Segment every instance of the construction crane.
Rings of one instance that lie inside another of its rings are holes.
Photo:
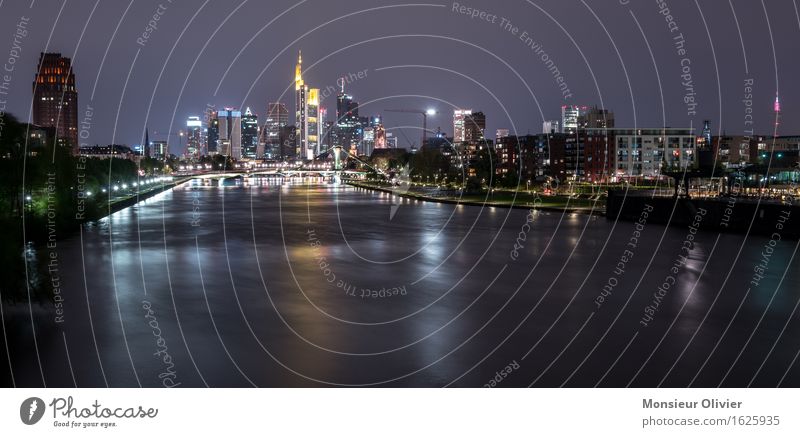
[[[423,123],[422,128],[422,140],[420,144],[420,149],[425,145],[427,128],[427,117],[432,116],[437,114],[437,111],[433,109],[422,110],[416,109],[386,109],[385,112],[389,112],[410,113],[423,115],[422,116]]]

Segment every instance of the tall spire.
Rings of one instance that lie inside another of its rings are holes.
[[[296,90],[298,90],[303,86],[302,71],[302,55],[301,51],[299,51],[298,56],[298,60],[296,65],[295,76],[295,86]]]
[[[150,152],[149,133],[148,128],[146,127],[143,150],[144,148],[144,153],[146,157],[151,157]]]
[[[341,93],[344,94],[345,77],[343,76],[342,75],[341,82]]]

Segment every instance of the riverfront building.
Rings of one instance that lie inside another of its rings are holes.
[[[62,57],[60,53],[40,53],[37,71],[33,84],[32,118],[33,124],[43,127],[54,128],[58,144],[71,148],[74,154],[78,153],[79,148],[78,135],[78,96],[75,84],[75,77],[71,64],[71,58]]]

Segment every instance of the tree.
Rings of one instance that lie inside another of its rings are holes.
[[[477,151],[474,159],[472,160],[471,165],[475,172],[477,179],[484,182],[488,187],[494,186],[496,182],[495,171],[495,166],[497,162],[497,158],[494,150],[488,147],[482,147]]]

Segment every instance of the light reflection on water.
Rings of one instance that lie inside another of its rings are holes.
[[[794,243],[782,242],[763,284],[742,303],[763,239],[749,237],[737,261],[742,236],[722,235],[711,259],[707,259],[716,235],[699,234],[696,248],[658,312],[654,325],[644,330],[637,324],[643,309],[670,270],[686,230],[648,225],[614,292],[600,309],[593,301],[614,270],[634,224],[618,223],[614,236],[606,219],[588,220],[581,214],[539,213],[513,261],[510,256],[528,211],[403,200],[396,217],[390,221],[391,196],[316,179],[248,178],[221,182],[196,180],[160,194],[84,227],[82,235],[59,243],[67,324],[42,328],[43,336],[65,331],[80,385],[104,385],[93,338],[111,385],[134,386],[133,368],[146,386],[158,384],[153,338],[141,312],[142,299],[151,302],[185,385],[201,385],[198,370],[211,385],[247,386],[236,366],[258,385],[360,384],[443,385],[460,376],[502,343],[484,362],[457,381],[456,385],[482,385],[496,370],[540,343],[507,384],[526,386],[557,356],[558,361],[539,382],[557,386],[583,361],[609,326],[610,332],[570,383],[593,386],[637,331],[637,339],[604,381],[608,385],[626,385],[666,332],[667,336],[635,384],[650,386],[658,382],[708,314],[705,322],[666,384],[684,385],[694,376],[717,341],[722,341],[697,381],[716,385],[777,290],[776,300],[728,383],[748,380],[766,354],[760,345],[771,345],[800,295],[796,260],[778,288]],[[767,363],[761,381],[767,386],[784,373],[800,342],[797,326],[789,325],[785,338]],[[41,346],[50,385],[71,385],[71,376],[65,372],[63,343],[42,341]],[[36,373],[26,367],[34,358],[19,345],[19,377],[36,386]],[[408,294],[364,298],[361,290],[378,290],[403,286]],[[589,314],[595,314],[584,332],[575,336]],[[320,241],[316,250],[309,238],[310,229]],[[198,226],[191,224],[195,207],[200,218]],[[736,317],[726,336],[721,337],[734,313]],[[344,286],[356,288],[354,295],[345,293]],[[89,307],[95,330],[89,331]],[[796,372],[787,380],[797,385]],[[559,353],[575,337],[566,353]]]

